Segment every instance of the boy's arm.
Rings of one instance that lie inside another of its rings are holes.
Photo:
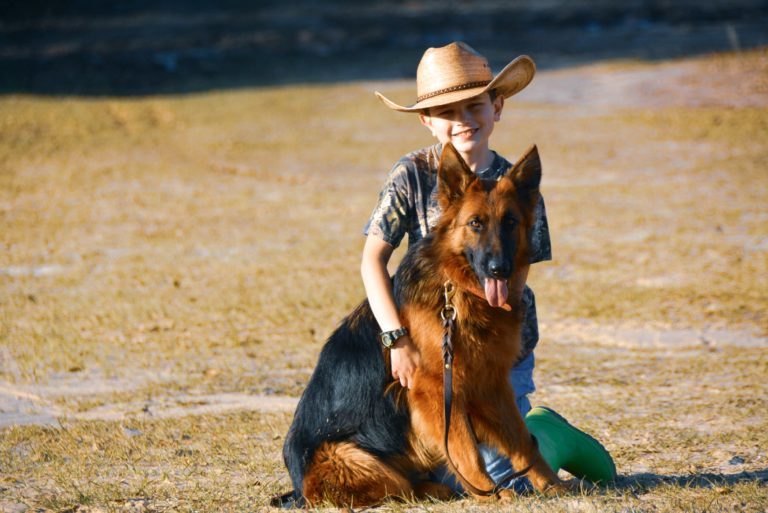
[[[390,244],[375,235],[371,234],[366,238],[361,265],[361,273],[369,303],[372,311],[382,331],[390,331],[402,327],[395,303],[391,280],[386,267],[394,249]],[[411,388],[413,381],[413,374],[420,361],[419,353],[409,336],[400,337],[390,351],[390,356],[392,367],[392,376],[400,381],[403,387]]]

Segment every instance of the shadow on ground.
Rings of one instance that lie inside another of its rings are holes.
[[[740,483],[757,482],[763,485],[768,484],[768,468],[763,470],[730,474],[718,473],[707,473],[684,475],[665,475],[650,473],[641,473],[618,477],[614,486],[618,489],[639,490],[645,492],[661,486],[674,486],[688,488],[712,488],[720,486],[732,486]]]
[[[0,93],[28,93],[52,95],[146,95],[299,83],[315,83],[412,77],[423,49],[463,39],[487,55],[496,69],[519,53],[530,53],[543,69],[606,59],[662,59],[728,50],[746,49],[768,44],[768,3],[764,0],[718,0],[702,4],[691,1],[670,2],[636,1],[617,3],[605,0],[538,2],[527,0],[507,3],[484,0],[475,2],[385,1],[367,4],[346,0],[284,2],[233,0],[217,2],[166,0],[123,3],[86,1],[52,3],[35,0],[7,4],[0,25]]]

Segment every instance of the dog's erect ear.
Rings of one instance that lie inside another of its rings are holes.
[[[462,197],[468,186],[477,178],[451,143],[446,143],[443,148],[439,164],[438,173],[438,196],[439,202],[443,210],[454,201]]]
[[[541,179],[542,172],[540,159],[536,145],[533,145],[513,167],[508,171],[506,176],[512,180],[518,193],[522,199],[528,199],[533,197],[538,191]]]

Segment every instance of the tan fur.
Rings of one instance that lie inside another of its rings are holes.
[[[349,442],[324,443],[317,450],[305,477],[303,494],[311,505],[329,502],[333,504],[364,505],[376,503],[388,497],[409,497],[414,493],[411,484],[404,476],[386,463]]]
[[[475,436],[482,442],[496,447],[511,459],[517,470],[534,464],[528,476],[535,487],[541,490],[559,486],[560,482],[533,445],[529,434],[517,407],[512,389],[498,384],[506,382],[506,374],[520,354],[521,304],[513,300],[510,310],[488,307],[476,278],[462,258],[462,250],[468,239],[478,238],[476,234],[467,228],[467,220],[477,215],[490,225],[501,222],[500,216],[511,208],[523,219],[522,228],[517,231],[518,252],[515,256],[515,268],[519,269],[527,263],[529,255],[527,236],[532,220],[515,201],[516,193],[512,180],[503,179],[488,193],[482,181],[475,181],[467,188],[460,203],[448,205],[445,214],[448,228],[440,246],[439,260],[446,263],[446,275],[459,288],[454,301],[458,309],[453,375],[453,410],[449,443],[450,455],[462,475],[474,486],[483,489],[493,489],[493,483],[485,472],[477,450]],[[423,430],[418,436],[436,441],[442,439],[443,413],[441,400],[435,400],[436,391],[442,391],[443,366],[439,346],[443,329],[439,318],[432,312],[417,308],[407,308],[401,312],[422,355],[422,363],[416,372],[414,390],[407,396],[413,417],[417,411],[420,418],[431,419],[412,427]],[[514,274],[509,281],[516,282]]]

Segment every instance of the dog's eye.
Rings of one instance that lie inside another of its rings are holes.
[[[506,216],[504,219],[504,223],[510,228],[511,228],[515,227],[517,223],[517,219],[513,216],[509,215],[511,216]]]
[[[482,222],[477,218],[473,218],[469,221],[468,225],[474,230],[480,230],[483,226]]]

